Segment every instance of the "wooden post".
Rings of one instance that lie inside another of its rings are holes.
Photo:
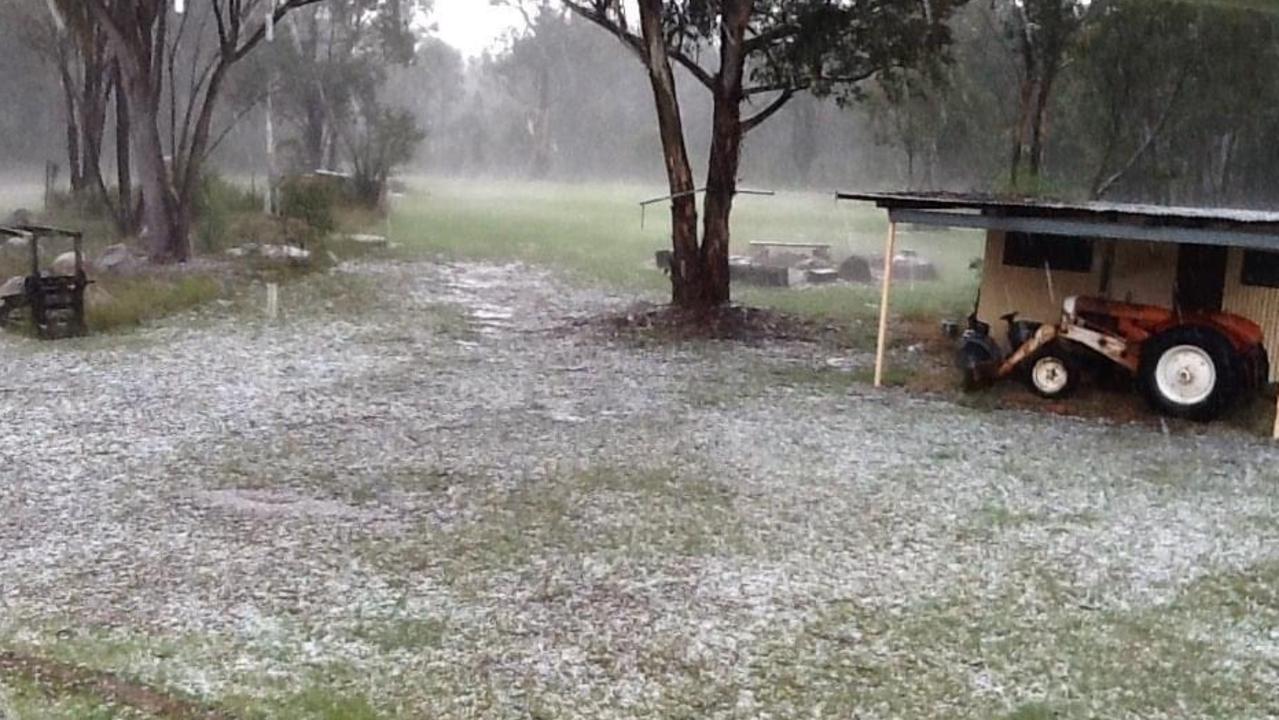
[[[874,385],[877,389],[883,386],[883,381],[887,340],[887,331],[890,308],[890,293],[892,280],[897,231],[896,222],[890,219],[889,228],[885,251],[879,324],[878,331]]]
[[[1279,402],[1277,402],[1276,411],[1276,418],[1274,427],[1273,432],[1273,439],[1279,440]],[[1268,377],[1267,380],[1268,383]]]

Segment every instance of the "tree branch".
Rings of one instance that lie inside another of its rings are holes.
[[[796,92],[795,88],[786,88],[770,104],[751,117],[744,119],[741,123],[741,131],[744,136],[762,124],[779,111],[793,98]]]

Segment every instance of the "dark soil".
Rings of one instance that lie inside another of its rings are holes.
[[[586,320],[583,324],[597,327],[612,337],[639,340],[689,341],[694,340],[724,340],[755,344],[775,342],[810,342],[844,347],[853,344],[846,329],[836,324],[797,317],[772,310],[736,305],[704,310],[688,310],[667,305],[640,304],[620,313],[613,313]]]
[[[111,705],[126,706],[162,718],[173,720],[232,720],[232,716],[209,708],[121,678],[115,675],[55,661],[11,652],[0,652],[0,676],[6,675],[21,678],[40,686],[43,690],[52,694],[64,694],[73,693],[91,696]]]

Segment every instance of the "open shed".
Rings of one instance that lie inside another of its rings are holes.
[[[1061,316],[1063,299],[1073,295],[1089,295],[1130,302],[1170,307],[1177,311],[1220,310],[1252,319],[1264,329],[1267,352],[1274,358],[1279,347],[1279,212],[1092,202],[1074,203],[942,193],[839,193],[838,199],[871,202],[888,211],[890,226],[885,257],[894,256],[898,224],[986,230],[987,234],[977,313],[980,320],[994,325],[1003,314],[1016,311],[1029,320],[1053,323]],[[884,275],[875,384],[882,384],[892,275],[889,265]],[[1271,370],[1271,381],[1279,379],[1279,362]]]

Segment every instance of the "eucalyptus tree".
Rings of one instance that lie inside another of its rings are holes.
[[[655,105],[672,206],[672,300],[680,308],[705,309],[730,301],[729,251],[730,222],[744,137],[770,119],[798,94],[806,91],[847,101],[860,97],[860,83],[877,75],[916,66],[944,52],[949,42],[948,17],[965,0],[640,0],[634,5],[616,0],[561,0],[569,11],[615,36],[646,67]],[[699,241],[697,194],[674,69],[678,65],[711,97],[713,107],[705,192],[703,225]],[[702,54],[717,56],[716,64],[701,63]],[[633,22],[631,7],[638,7],[638,23]]]
[[[379,115],[383,108],[373,107],[388,76],[388,69],[413,64],[421,38],[416,21],[430,13],[431,0],[342,0],[301,9],[290,17],[282,30],[288,41],[279,43],[272,58],[265,60],[279,66],[290,80],[276,88],[277,106],[287,122],[297,130],[296,161],[304,169],[331,168],[339,164],[343,149],[356,141],[351,135],[365,116]],[[265,72],[257,80],[265,84]]]
[[[119,69],[118,89],[128,105],[128,134],[141,196],[143,230],[153,262],[185,261],[190,253],[189,237],[203,167],[215,142],[213,123],[230,73],[266,39],[268,30],[293,11],[323,0],[186,0],[184,12],[178,13],[168,0],[50,0],[52,8],[64,18],[83,10],[106,37],[108,53]]]

